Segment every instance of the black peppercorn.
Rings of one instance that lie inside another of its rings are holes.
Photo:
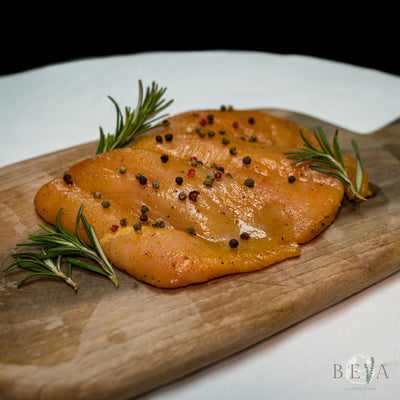
[[[72,182],[72,178],[71,175],[67,174],[66,174],[63,176],[63,180],[69,185],[70,185],[74,182]]]
[[[161,135],[157,135],[155,138],[157,142],[162,143],[163,141],[163,139]]]
[[[168,142],[172,141],[173,137],[174,136],[170,133],[167,133],[165,136],[165,140]]]
[[[292,175],[290,177],[289,175],[288,182],[290,183],[294,183],[296,181],[296,177]]]
[[[243,161],[244,164],[249,165],[251,162],[251,157],[249,156],[245,156],[242,161]]]
[[[238,245],[239,244],[237,240],[235,239],[231,239],[229,242],[229,246],[232,248],[236,248]]]
[[[244,185],[248,187],[253,187],[254,185],[254,180],[251,178],[247,178],[246,180],[245,178]]]
[[[160,157],[162,162],[166,163],[168,161],[169,157],[168,155],[164,154]]]
[[[178,185],[181,185],[183,182],[183,178],[181,177],[177,177],[176,176],[175,181]]]
[[[147,182],[147,178],[145,176],[141,175],[139,178],[139,183],[143,185],[145,185]]]

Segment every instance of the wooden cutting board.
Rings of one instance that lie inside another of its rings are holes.
[[[352,155],[350,139],[355,138],[359,145],[364,162],[374,188],[374,197],[362,204],[354,204],[344,201],[336,221],[317,238],[303,247],[301,255],[258,272],[232,276],[178,290],[162,290],[138,282],[117,270],[120,286],[117,290],[108,279],[76,270],[74,277],[79,287],[77,294],[63,282],[39,280],[17,289],[16,285],[27,272],[20,271],[0,277],[0,394],[5,399],[108,399],[128,399],[172,381],[244,349],[336,303],[393,274],[400,269],[400,121],[396,121],[386,127],[368,135],[360,135],[341,129],[340,137],[342,149]],[[38,232],[37,222],[41,222],[35,213],[32,200],[38,188],[76,162],[95,153],[96,143],[91,143],[25,161],[0,169],[0,249],[1,265],[5,267],[11,262],[10,253],[15,250],[15,244],[26,240],[28,233]],[[266,110],[272,114],[293,120],[310,129],[321,126],[331,135],[336,127],[306,116],[280,110]]]

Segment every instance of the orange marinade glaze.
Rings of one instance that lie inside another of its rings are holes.
[[[161,288],[174,288],[207,281],[221,276],[258,270],[301,253],[299,244],[311,240],[334,220],[344,193],[344,186],[333,178],[312,170],[305,165],[292,166],[283,152],[301,147],[299,128],[296,124],[255,111],[226,111],[207,110],[197,113],[186,113],[170,118],[169,126],[137,139],[131,148],[118,149],[95,156],[72,166],[66,173],[72,177],[72,185],[58,177],[42,187],[35,196],[35,206],[40,216],[54,225],[57,212],[62,207],[61,224],[74,233],[76,216],[80,205],[84,204],[84,213],[88,221],[94,228],[106,255],[117,268],[124,270],[137,279]],[[206,129],[212,127],[215,131],[200,138],[197,131],[198,125]],[[143,218],[142,205],[147,206],[146,221],[141,221],[141,230],[133,228]],[[204,184],[211,173],[214,177],[211,185]],[[106,209],[101,205],[105,198],[111,203]],[[137,173],[147,178],[147,183],[140,182]],[[242,163],[245,156],[252,158],[249,164]],[[222,144],[222,137],[230,138],[229,144]],[[166,133],[172,133],[172,140],[166,141]],[[225,167],[219,172],[212,163]],[[254,181],[253,185],[244,184],[247,179]],[[156,140],[156,136],[162,136],[162,144]],[[197,165],[192,165],[194,155],[198,161]],[[177,184],[176,177],[182,178],[182,183]],[[126,172],[120,173],[120,167],[124,167]],[[187,198],[181,198],[180,193],[185,193]]]

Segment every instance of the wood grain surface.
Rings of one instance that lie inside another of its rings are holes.
[[[340,142],[344,151],[352,154],[350,139],[356,138],[374,189],[374,196],[366,203],[354,204],[344,201],[335,222],[315,240],[303,246],[301,256],[253,273],[230,276],[182,289],[172,290],[156,289],[117,271],[120,286],[117,290],[108,279],[76,270],[73,276],[79,287],[77,292],[61,281],[36,280],[18,289],[17,284],[27,272],[19,271],[0,276],[0,395],[4,399],[97,399],[130,399],[202,368],[259,342],[397,272],[400,268],[400,121],[395,122],[369,135],[358,135],[340,128]],[[0,170],[0,258],[3,268],[11,262],[10,253],[16,250],[15,244],[26,240],[28,233],[38,232],[37,222],[41,222],[33,207],[33,197],[40,186],[62,172],[74,163],[95,153],[96,143],[90,143],[8,166]],[[280,110],[266,110],[272,114],[293,120],[310,129],[321,126],[331,135],[336,127],[308,116]]]

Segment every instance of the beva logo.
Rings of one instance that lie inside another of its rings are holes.
[[[342,364],[333,364],[334,370],[334,379],[342,379],[343,375],[349,382],[356,384],[362,384],[367,385],[374,379],[384,378],[385,379],[389,379],[388,374],[384,365],[382,363],[378,366],[376,365],[374,357],[368,357],[364,355],[359,354],[354,356],[348,360],[344,372]]]

